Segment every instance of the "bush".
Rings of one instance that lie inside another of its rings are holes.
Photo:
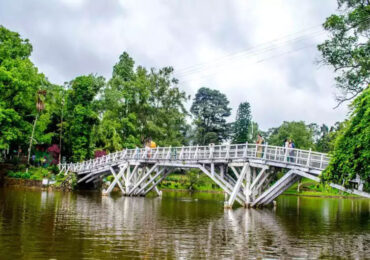
[[[56,175],[57,174],[59,173],[59,169],[57,165],[50,165],[52,166],[48,166],[50,167],[48,168],[50,172],[51,172]]]
[[[107,177],[107,181],[111,182],[111,184],[114,179],[114,177],[115,176],[111,175]]]
[[[49,178],[52,176],[48,169],[43,168],[39,167],[31,167],[27,173],[25,169],[21,171],[15,171],[17,172],[9,171],[7,174],[7,176],[13,178],[29,179],[36,180],[41,180],[44,178]]]
[[[24,172],[22,173],[21,174],[21,178],[24,179],[30,179],[31,175],[29,172]]]

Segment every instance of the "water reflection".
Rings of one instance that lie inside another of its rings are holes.
[[[270,209],[258,210],[241,208],[233,210],[223,210],[223,195],[199,194],[191,195],[180,193],[165,193],[163,198],[149,198],[103,197],[96,193],[67,193],[13,190],[0,190],[0,259],[26,258],[31,259],[68,258],[131,259],[137,257],[151,259],[219,259],[264,257],[269,258],[293,257],[302,258],[333,257],[364,258],[370,255],[370,200],[363,200],[303,198],[288,196],[280,198],[276,210]]]

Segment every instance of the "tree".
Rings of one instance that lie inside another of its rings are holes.
[[[313,132],[313,136],[315,145],[315,150],[319,152],[322,152],[327,153],[333,150],[334,148],[334,143],[336,136],[337,138],[338,133],[342,126],[341,122],[336,122],[335,125],[334,125],[329,128],[326,124],[322,124],[320,127],[318,124],[314,123],[309,124],[308,126],[311,130]]]
[[[282,125],[277,128],[269,129],[268,142],[270,145],[283,146],[285,139],[291,139],[294,143],[296,148],[304,149],[308,149],[313,147],[314,143],[313,138],[313,132],[303,121],[295,122],[297,121],[288,122],[284,121]]]
[[[251,139],[251,130],[252,126],[250,104],[247,102],[245,102],[240,104],[237,111],[236,120],[233,125],[233,143],[243,143],[249,141],[250,143]]]
[[[351,116],[344,126],[336,140],[330,163],[323,175],[323,180],[332,181],[342,184],[348,185],[350,180],[355,179],[357,173],[364,182],[365,180],[365,190],[370,191],[370,89],[368,88],[354,100],[351,106]]]
[[[36,94],[42,83],[46,81],[44,75],[39,73],[37,69],[29,59],[32,51],[32,46],[27,39],[22,39],[18,33],[9,30],[0,25],[0,149],[17,149],[21,147],[26,148],[31,134],[35,117],[37,113],[35,102]]]
[[[323,174],[323,179],[347,185],[351,179],[355,178],[357,173],[365,183],[365,188],[369,191],[369,179],[370,171],[369,160],[370,156],[369,149],[370,128],[369,120],[370,116],[369,111],[370,57],[370,36],[369,32],[370,22],[370,2],[367,0],[338,0],[339,7],[343,11],[341,15],[333,15],[327,18],[323,27],[331,33],[331,39],[327,40],[318,47],[322,54],[324,63],[332,65],[337,73],[339,74],[336,78],[337,86],[343,94],[337,98],[340,104],[344,101],[358,97],[352,102],[350,118],[343,124],[343,128],[336,133],[334,149],[330,161],[329,166]]]
[[[195,135],[195,140],[198,144],[203,145],[211,143],[219,143],[225,140],[229,137],[229,128],[226,122],[226,118],[231,115],[231,108],[228,107],[229,103],[225,95],[221,93],[217,90],[213,90],[208,88],[202,87],[198,91],[195,97],[192,105],[190,110],[195,118],[194,122],[196,126]]]
[[[113,69],[112,77],[104,91],[100,104],[103,117],[100,125],[95,131],[97,146],[110,151],[119,150],[126,147],[131,148],[142,145],[145,139],[150,137],[154,140],[161,146],[165,146],[172,145],[176,146],[184,143],[185,132],[187,129],[186,119],[187,113],[184,107],[184,104],[187,98],[185,92],[179,90],[177,86],[178,81],[172,77],[173,68],[167,67],[158,70],[152,69],[148,71],[143,67],[139,66],[135,69],[133,60],[127,53],[123,53],[118,62]]]
[[[99,107],[102,118],[100,124],[94,128],[94,141],[97,147],[106,150],[111,151],[122,150],[124,147],[133,148],[141,143],[137,135],[137,115],[131,111],[135,109],[135,100],[141,95],[143,90],[135,87],[133,81],[135,81],[136,76],[134,70],[134,60],[125,52],[119,57],[119,61],[113,67],[112,77],[106,86],[103,91],[101,100],[99,102]]]
[[[91,75],[86,76],[80,76],[76,78],[69,83],[69,87],[67,101],[67,107],[66,122],[67,120],[66,134],[67,144],[72,161],[80,161],[88,158],[93,155],[92,129],[99,121],[95,106],[95,98],[100,89],[102,88],[105,83],[104,78]]]
[[[179,80],[172,78],[173,68],[171,67],[165,67],[159,70],[151,69],[149,77],[150,86],[154,87],[151,91],[149,102],[154,107],[153,120],[152,119],[153,125],[148,125],[146,130],[143,134],[157,139],[158,144],[162,146],[179,146],[185,143],[185,138],[188,127],[186,120],[188,113],[185,108],[184,104],[188,98],[187,97],[185,92],[180,90],[177,86]]]
[[[370,82],[370,36],[369,32],[370,22],[370,9],[369,0],[338,0],[339,9],[342,9],[342,14],[339,15],[335,14],[328,17],[323,25],[325,29],[331,33],[331,38],[318,46],[318,49],[321,51],[324,64],[332,65],[335,71],[338,75],[336,78],[337,86],[342,93],[336,99],[341,103],[347,100],[351,100],[369,86]]]
[[[41,90],[37,91],[37,98],[36,107],[38,112],[36,116],[34,121],[31,135],[30,140],[28,151],[27,160],[27,165],[29,165],[31,153],[32,146],[34,139],[34,135],[37,122],[37,120],[42,110],[43,111],[45,108],[45,102],[46,90]],[[28,172],[28,167],[27,170]]]

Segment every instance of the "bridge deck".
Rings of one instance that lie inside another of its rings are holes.
[[[100,166],[116,164],[124,161],[128,161],[140,163],[144,162],[153,163],[161,161],[163,162],[181,163],[185,168],[187,164],[192,164],[195,162],[201,162],[206,163],[211,162],[220,163],[255,160],[260,160],[273,166],[288,168],[297,167],[308,169],[313,172],[319,173],[327,167],[329,160],[328,155],[324,153],[314,152],[310,150],[293,149],[275,146],[250,144],[233,144],[231,145],[188,146],[178,147],[160,147],[155,149],[147,150],[143,148],[131,149],[127,149],[106,155],[102,157],[80,163],[68,164],[63,164],[62,167],[70,167],[70,170],[76,172],[83,172],[90,171]]]

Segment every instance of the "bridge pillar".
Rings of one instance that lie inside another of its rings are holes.
[[[245,188],[245,184],[243,183],[245,179],[246,173],[247,175],[249,171],[250,173],[250,168],[248,163],[245,163],[239,173],[238,172],[235,168],[236,167],[232,167],[232,169],[237,177],[237,180],[233,188],[228,201],[225,204],[225,208],[232,208],[233,205],[236,198],[236,197],[244,185]]]
[[[251,202],[251,166],[250,168],[248,163],[248,165],[246,174],[246,178],[245,193],[246,200],[245,205],[246,207],[250,207],[249,206]]]

